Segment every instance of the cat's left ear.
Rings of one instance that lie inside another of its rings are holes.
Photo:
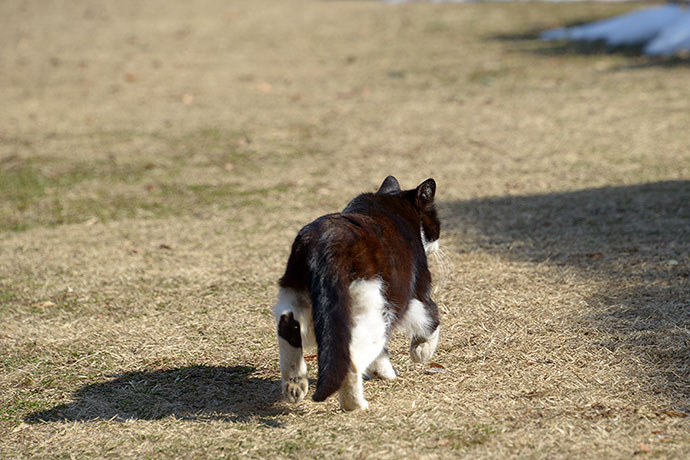
[[[388,176],[383,182],[379,189],[376,193],[377,195],[393,193],[400,192],[401,190],[400,184],[394,176]]]
[[[436,184],[433,178],[429,178],[417,187],[416,192],[416,202],[419,208],[424,208],[428,204],[432,202],[435,196]]]

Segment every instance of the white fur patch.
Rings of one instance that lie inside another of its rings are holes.
[[[307,370],[306,363],[303,358],[302,348],[296,348],[289,344],[286,340],[281,337],[279,337],[280,362],[281,370],[284,380],[299,376],[306,376]]]
[[[369,406],[363,395],[362,377],[361,373],[349,371],[346,376],[339,391],[339,400],[341,409],[346,411],[359,410],[366,410]]]
[[[351,360],[356,372],[361,373],[379,356],[385,346],[387,325],[384,316],[385,300],[382,291],[382,280],[377,279],[373,280],[358,280],[351,283],[350,290],[353,326],[350,347]]]
[[[409,337],[416,336],[426,337],[429,332],[432,322],[432,321],[423,303],[416,299],[410,300],[410,302],[407,310],[399,322],[397,328],[404,331]]]
[[[282,338],[278,337],[280,356],[280,362],[282,385],[282,392],[287,401],[294,403],[300,402],[306,396],[308,389],[307,367],[303,355],[302,348],[295,348]]]
[[[369,366],[367,370],[367,374],[373,378],[379,378],[388,380],[396,378],[396,374],[395,370],[390,362],[389,355],[383,351]]]
[[[425,242],[424,247],[427,255],[431,255],[437,252],[439,247],[439,240],[430,243],[429,242]]]
[[[423,228],[420,228],[420,232],[423,245],[426,255],[431,255],[438,251],[439,245],[439,239],[435,240],[436,241],[431,242],[427,239]]]

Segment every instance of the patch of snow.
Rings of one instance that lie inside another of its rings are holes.
[[[577,41],[603,41],[610,46],[641,45],[657,36],[660,32],[683,16],[686,10],[678,5],[668,4],[670,5],[648,7],[618,16],[574,27],[547,30],[540,35],[543,40],[561,40],[565,39]]]
[[[688,11],[670,26],[661,31],[658,35],[645,46],[644,51],[646,54],[655,56],[664,55],[672,55],[682,51],[686,51],[690,50],[690,11]]]

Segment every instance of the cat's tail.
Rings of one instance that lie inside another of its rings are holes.
[[[351,324],[349,282],[348,274],[341,264],[334,263],[334,256],[326,251],[318,251],[320,254],[310,260],[309,264],[310,274],[309,279],[315,334],[318,350],[318,377],[315,391],[312,397],[314,401],[323,401],[339,389],[350,367],[350,356]]]

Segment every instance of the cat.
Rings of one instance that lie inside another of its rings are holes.
[[[318,378],[312,400],[323,401],[338,390],[341,409],[346,411],[369,408],[363,392],[363,376],[393,379],[396,373],[389,359],[386,342],[394,329],[403,329],[411,338],[410,353],[413,362],[425,362],[431,358],[438,343],[440,326],[438,308],[430,296],[431,278],[426,256],[439,248],[440,224],[434,205],[436,182],[432,179],[426,180],[415,189],[403,190],[395,177],[388,175],[376,193],[364,193],[353,199],[342,212],[322,216],[301,229],[294,241],[284,276],[279,281],[278,301],[273,311],[277,327],[283,395],[288,402],[300,402],[308,392],[307,366],[303,356],[303,347],[317,347]]]

